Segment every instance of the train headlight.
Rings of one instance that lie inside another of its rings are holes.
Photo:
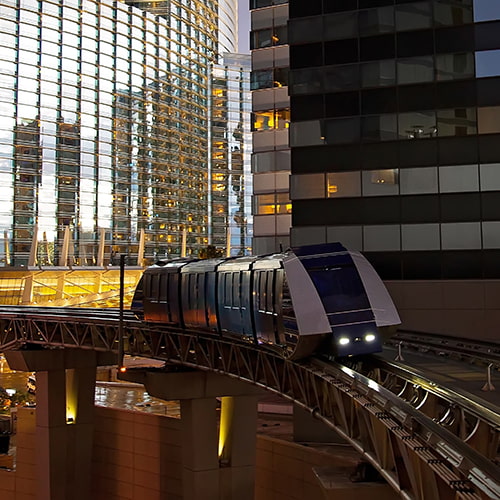
[[[371,342],[375,341],[376,337],[375,334],[370,333],[365,335],[365,341],[367,342]]]
[[[338,341],[340,345],[345,345],[349,344],[350,340],[348,337],[343,337],[339,338],[339,341]]]

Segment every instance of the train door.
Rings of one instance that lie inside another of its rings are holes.
[[[217,311],[216,288],[216,272],[208,272],[204,275],[205,277],[204,283],[205,287],[205,307],[206,323],[209,329],[214,330],[219,330],[219,327],[217,317],[218,315]]]
[[[266,342],[277,344],[281,343],[277,327],[279,321],[276,307],[280,303],[275,300],[275,280],[276,270],[256,270],[254,277],[254,315],[256,336]]]
[[[219,300],[219,318],[221,330],[241,334],[243,334],[244,330],[242,324],[240,290],[240,275],[239,271],[221,272],[219,276],[219,284],[218,288]]]
[[[161,271],[158,275],[158,279],[154,280],[158,283],[158,299],[159,313],[161,318],[161,322],[170,322],[169,307],[167,297],[167,288],[168,274]]]
[[[273,310],[274,328],[276,339],[276,343],[283,345],[286,345],[283,315],[283,304],[284,282],[284,269],[277,269],[274,271],[273,290]]]
[[[196,274],[192,273],[181,273],[179,277],[182,283],[180,288],[181,298],[181,307],[183,315],[184,323],[187,326],[192,326],[194,323],[193,319],[194,314],[193,309],[193,296],[195,295],[194,291]]]
[[[240,309],[241,319],[241,328],[243,335],[253,338],[254,337],[253,332],[254,331],[252,317],[252,308],[251,285],[251,275],[250,271],[239,271],[239,278]]]
[[[176,271],[168,274],[168,283],[167,285],[168,295],[169,313],[171,322],[176,324],[183,325],[181,310],[180,280],[180,273]]]
[[[205,310],[206,310],[205,297],[206,299],[205,290],[205,273],[196,273],[195,293],[196,292],[193,303],[195,307],[195,319],[196,323],[199,327],[206,328],[207,324]]]

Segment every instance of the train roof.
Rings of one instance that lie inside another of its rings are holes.
[[[196,272],[202,273],[206,272],[215,271],[220,264],[226,260],[222,258],[217,258],[215,259],[204,259],[191,262],[181,268],[181,273]]]
[[[164,270],[167,272],[174,272],[188,264],[193,263],[198,261],[198,259],[177,259],[173,260],[158,261],[151,266],[147,268],[150,270],[155,271],[159,271]]]

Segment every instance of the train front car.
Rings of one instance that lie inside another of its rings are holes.
[[[293,248],[294,258],[285,259],[284,263],[300,334],[310,335],[311,322],[315,322],[314,330],[324,332],[322,344],[314,348],[315,352],[338,357],[367,354],[382,351],[382,329],[395,328],[401,321],[390,296],[379,276],[361,254],[347,250],[339,243]],[[305,284],[310,287],[311,282],[324,310],[323,314],[318,310],[313,313],[304,302],[307,293],[309,303],[315,294],[305,290]],[[300,267],[304,269],[302,279],[298,276]],[[293,357],[299,357],[299,353]]]

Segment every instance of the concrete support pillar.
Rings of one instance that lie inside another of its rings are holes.
[[[254,395],[248,396],[222,397],[219,440],[220,472],[220,500],[253,500],[255,488],[255,467],[257,412],[258,398]]]
[[[91,497],[88,478],[90,477],[94,427],[94,402],[96,370],[98,364],[110,364],[117,357],[91,351],[57,349],[59,350],[15,351],[8,351],[4,353],[10,368],[15,370],[36,372],[36,458],[37,500],[86,500]],[[100,357],[105,357],[101,363]]]
[[[217,453],[217,423],[216,398],[204,399],[195,399],[181,400],[181,407],[183,474],[183,500],[205,500],[209,498],[214,500],[219,498],[219,465]]]
[[[36,494],[37,500],[47,499],[56,500],[64,500],[66,495],[67,460],[66,453],[68,442],[66,418],[65,387],[65,372],[63,368],[58,370],[40,371],[36,372],[37,386],[36,431],[35,435],[36,451],[36,479],[37,483]]]
[[[263,390],[237,380],[217,374],[205,372],[163,373],[145,370],[118,374],[120,379],[143,384],[150,395],[165,400],[181,400],[181,414],[183,458],[183,500],[254,500],[257,411],[258,397],[263,394]],[[217,396],[221,399],[220,421],[216,410]]]

